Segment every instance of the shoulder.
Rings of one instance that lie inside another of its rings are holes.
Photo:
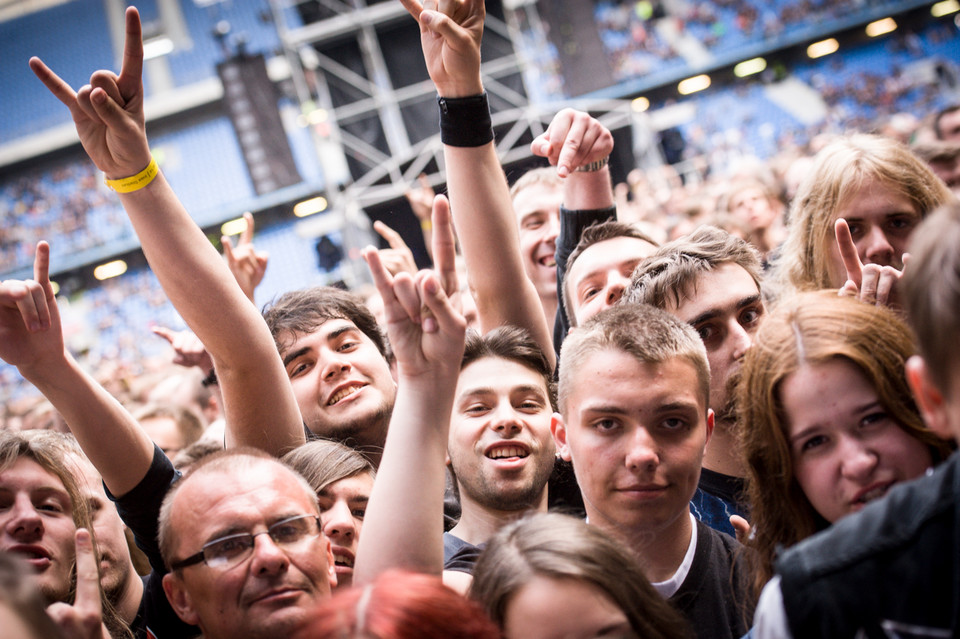
[[[951,526],[960,492],[958,468],[959,456],[955,455],[930,474],[916,480],[895,486],[885,498],[869,505],[861,511],[840,520],[828,529],[801,542],[784,553],[777,563],[777,572],[785,577],[785,588],[796,578],[815,579],[837,571],[844,571],[862,565],[866,559],[913,545],[920,537],[928,536],[945,518]]]

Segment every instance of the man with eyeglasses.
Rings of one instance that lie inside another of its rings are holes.
[[[321,533],[316,496],[304,479],[286,466],[258,451],[243,449],[216,454],[198,464],[185,478],[174,485],[165,499],[160,512],[159,541],[164,560],[171,572],[164,577],[163,586],[169,601],[182,620],[199,626],[205,638],[234,637],[284,637],[307,622],[312,606],[329,596],[336,579],[330,541]]]

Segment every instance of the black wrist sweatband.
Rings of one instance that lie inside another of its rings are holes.
[[[485,93],[480,95],[458,98],[450,98],[438,97],[438,103],[440,110],[440,120],[441,140],[443,144],[456,147],[480,147],[494,140],[494,136],[487,96]]]

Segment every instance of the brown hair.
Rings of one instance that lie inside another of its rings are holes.
[[[913,236],[911,244],[912,259],[903,276],[904,303],[910,323],[916,330],[919,351],[925,361],[933,382],[944,395],[952,391],[951,381],[957,374],[959,364],[955,356],[957,337],[960,333],[960,263],[960,203],[952,202],[938,210],[922,223]]]
[[[360,474],[368,474],[374,478],[375,470],[371,463],[362,455],[354,449],[335,441],[327,440],[314,440],[297,447],[284,455],[280,460],[304,477],[315,493],[319,493],[331,483]]]
[[[269,327],[277,347],[282,355],[289,346],[288,341],[295,339],[298,335],[311,333],[327,321],[334,319],[343,319],[353,322],[361,332],[371,339],[385,359],[390,362],[392,358],[384,336],[374,317],[362,299],[353,293],[335,287],[321,286],[284,293],[263,311],[263,317]]]
[[[822,291],[795,295],[783,300],[762,323],[744,360],[738,395],[741,447],[747,472],[746,485],[754,534],[749,543],[757,552],[754,557],[754,584],[757,594],[771,576],[775,551],[780,546],[791,546],[829,525],[814,509],[795,477],[780,389],[785,379],[806,364],[815,364],[842,358],[857,366],[875,389],[881,404],[908,434],[929,446],[934,460],[945,458],[950,447],[924,426],[905,378],[904,363],[914,352],[914,341],[908,326],[888,309],[837,296],[835,292]]]
[[[621,302],[644,303],[663,309],[671,304],[679,308],[683,296],[697,281],[701,275],[727,263],[732,263],[742,267],[751,276],[759,291],[761,286],[761,263],[758,251],[743,240],[713,226],[701,226],[691,233],[661,246],[655,253],[641,262],[634,271],[629,288],[624,294]]]
[[[460,369],[462,370],[474,362],[486,358],[499,358],[515,362],[537,373],[543,380],[547,390],[551,408],[556,411],[556,387],[553,381],[553,371],[542,350],[526,330],[512,326],[501,326],[482,335],[474,331],[467,331],[464,352],[461,362]]]
[[[620,237],[629,237],[647,242],[655,247],[660,246],[657,242],[631,224],[617,221],[608,221],[588,226],[583,232],[577,245],[567,260],[562,286],[562,302],[571,326],[577,326],[573,303],[574,297],[570,287],[569,275],[576,260],[589,248],[595,244],[608,240]]]
[[[483,606],[491,618],[500,626],[504,625],[509,604],[514,595],[533,578],[539,576],[555,579],[572,579],[585,582],[599,589],[623,611],[637,636],[647,638],[673,638],[690,636],[690,631],[682,617],[650,585],[636,557],[598,528],[575,518],[555,513],[536,513],[524,517],[504,527],[488,542],[475,567],[469,594]]]

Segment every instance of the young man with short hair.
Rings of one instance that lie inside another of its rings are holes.
[[[612,306],[618,302],[629,285],[631,275],[639,263],[657,250],[657,243],[641,231],[628,223],[609,221],[585,228],[576,247],[567,260],[562,284],[563,301],[570,327],[576,327],[603,310]]]
[[[560,413],[554,416],[553,431],[561,457],[572,462],[583,495],[588,521],[623,541],[644,563],[646,575],[661,594],[670,599],[691,623],[699,637],[742,637],[750,609],[743,566],[737,541],[695,520],[688,505],[697,488],[703,455],[713,430],[713,412],[709,408],[710,375],[704,345],[690,326],[666,313],[646,305],[623,304],[602,312],[571,332],[562,350],[558,398]]]
[[[698,519],[721,531],[735,534],[729,518],[733,515],[748,517],[742,495],[744,471],[737,444],[735,411],[733,405],[733,387],[738,377],[739,369],[765,311],[760,288],[760,260],[757,251],[743,240],[715,227],[704,226],[663,246],[636,268],[623,302],[649,304],[666,311],[692,326],[704,343],[710,367],[710,405],[715,413],[715,429],[704,458],[699,487],[691,506]]]
[[[460,521],[444,536],[445,583],[469,586],[469,575],[484,543],[504,525],[529,512],[547,510],[547,484],[554,469],[555,448],[550,429],[551,416],[554,410],[552,369],[542,352],[525,331],[506,326],[484,335],[468,334],[454,401],[447,447],[448,465],[457,487],[461,509]]]

